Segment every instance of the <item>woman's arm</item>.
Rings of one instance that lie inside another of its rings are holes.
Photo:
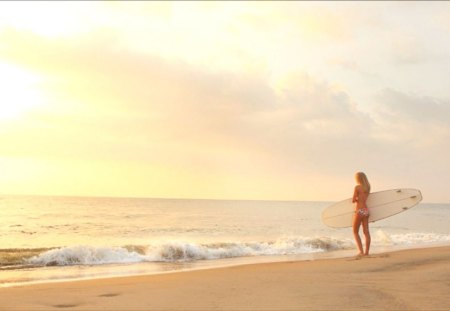
[[[354,191],[353,197],[352,199],[352,203],[354,203],[358,201],[358,186],[355,186]]]

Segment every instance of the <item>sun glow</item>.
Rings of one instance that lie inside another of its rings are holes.
[[[0,12],[0,28],[4,27],[31,31],[35,34],[49,38],[53,38],[81,33],[89,29],[92,22],[96,20],[95,10],[101,3],[66,2],[25,1],[21,2],[11,1],[4,4]],[[79,20],[83,20],[82,24]]]
[[[0,83],[1,87],[0,98],[0,120],[6,120],[17,119],[43,103],[43,97],[38,87],[40,80],[38,77],[30,72],[15,66],[5,63],[0,63]]]

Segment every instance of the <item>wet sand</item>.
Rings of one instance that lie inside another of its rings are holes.
[[[363,310],[450,310],[450,246],[400,251],[373,255],[362,258],[343,258],[306,261],[269,263],[156,275],[111,278],[107,279],[40,284],[0,289],[0,310]]]

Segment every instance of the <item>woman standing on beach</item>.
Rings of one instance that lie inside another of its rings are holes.
[[[359,252],[359,256],[364,256],[369,254],[369,251],[371,239],[369,229],[369,211],[367,207],[366,202],[370,192],[370,184],[368,180],[366,175],[362,172],[357,172],[355,177],[357,184],[354,189],[354,193],[352,201],[354,203],[356,203],[355,212],[353,219],[353,232],[354,236]],[[362,222],[365,239],[365,250],[363,253],[363,249],[361,239],[359,235],[359,230]]]

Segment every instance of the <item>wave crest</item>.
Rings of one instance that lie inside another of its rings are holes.
[[[246,242],[202,244],[178,241],[165,242],[146,246],[106,247],[79,246],[54,249],[44,252],[27,260],[28,264],[49,266],[53,265],[57,266],[70,265],[89,265],[119,263],[154,262],[180,262],[252,256],[277,255],[289,255],[313,253],[341,249],[351,246],[351,242],[327,238],[308,238],[296,237],[294,238],[284,238],[271,242]]]
[[[98,264],[121,263],[130,263],[142,261],[142,256],[135,252],[130,252],[126,249],[117,247],[112,248],[104,247],[78,246],[73,247],[69,247],[54,249],[47,251],[29,259],[28,260],[28,264],[50,266],[75,265],[89,265]]]
[[[265,242],[196,243],[180,241],[165,241],[148,245],[131,245],[123,247],[104,247],[82,246],[66,247],[44,251],[33,257],[25,260],[26,264],[49,266],[113,264],[147,262],[185,262],[201,260],[213,260],[227,258],[257,256],[273,256],[306,254],[355,248],[353,239],[339,239],[328,237],[284,237],[275,241]],[[427,233],[395,234],[390,235],[378,229],[373,239],[373,245],[417,245],[438,242],[450,242],[450,235]]]

